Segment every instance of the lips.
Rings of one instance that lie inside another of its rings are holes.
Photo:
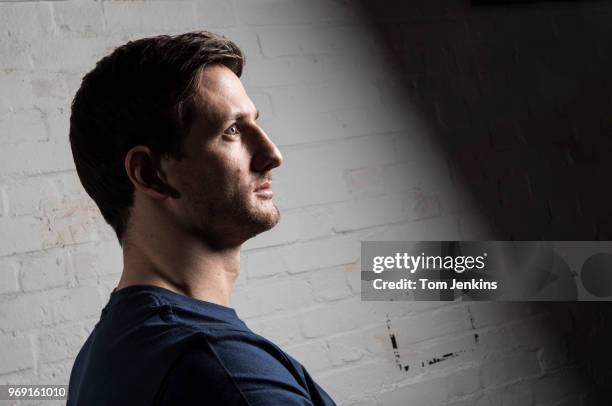
[[[266,181],[261,185],[257,187],[254,191],[257,192],[267,190],[271,190],[271,181]]]
[[[271,181],[266,181],[261,185],[257,187],[254,191],[259,197],[266,199],[271,199],[273,196],[273,192],[271,188]]]

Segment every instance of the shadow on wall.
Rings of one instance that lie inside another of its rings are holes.
[[[612,54],[608,51],[612,43],[612,4],[563,2],[505,6],[470,6],[466,0],[449,0],[437,2],[360,1],[365,18],[373,24],[381,37],[388,63],[397,73],[397,85],[428,120],[429,125],[446,155],[455,181],[464,181],[502,240],[607,240],[612,236],[612,192],[604,187],[612,182],[611,162],[607,158],[612,150],[612,138],[606,136],[612,128],[609,112],[612,106],[611,89]]]
[[[379,36],[387,63],[395,72],[394,89],[383,87],[382,92],[401,92],[420,111],[447,160],[454,182],[468,189],[499,240],[612,240],[612,186],[612,162],[609,158],[612,148],[612,120],[609,113],[612,106],[612,4],[601,2],[563,2],[476,6],[465,0],[427,1],[407,1],[391,0],[372,2],[361,0],[355,3]],[[584,402],[599,405],[611,399],[612,370],[609,365],[612,360],[612,306],[607,303],[534,303],[550,315],[550,324],[540,327],[564,336],[567,369],[576,366],[584,378],[599,386]]]

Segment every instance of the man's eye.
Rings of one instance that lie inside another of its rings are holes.
[[[239,134],[239,131],[237,125],[233,124],[235,125],[233,125],[229,127],[225,130],[225,133],[229,135],[235,135]]]

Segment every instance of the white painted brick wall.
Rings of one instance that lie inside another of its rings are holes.
[[[0,337],[0,344],[3,349],[3,356],[0,371],[1,374],[34,367],[34,362],[32,348],[32,344],[28,336],[16,335],[18,336],[8,335]]]
[[[378,39],[349,2],[327,0],[69,1],[0,1],[0,265],[0,383],[67,383],[72,362],[118,280],[122,267],[121,252],[112,232],[78,183],[68,141],[69,104],[83,74],[103,55],[126,41],[146,35],[208,29],[230,36],[244,49],[247,59],[244,83],[261,111],[263,125],[284,153],[285,165],[277,171],[275,181],[282,221],[274,230],[244,244],[243,267],[232,301],[238,312],[254,330],[276,342],[305,364],[317,381],[342,405],[498,405],[573,404],[587,388],[579,369],[570,368],[562,333],[547,325],[547,316],[536,305],[504,303],[376,303],[360,301],[359,257],[361,240],[426,240],[485,239],[494,236],[429,134],[429,127],[412,104],[412,96],[393,77],[379,53]],[[455,112],[462,101],[455,99],[436,105],[439,121],[446,126],[463,124],[466,118]],[[421,0],[414,9],[437,16],[419,21],[420,26],[434,26],[442,11]],[[442,1],[459,16],[465,1]],[[399,360],[391,347],[390,331],[397,339]],[[444,361],[426,363],[448,353],[457,355]],[[426,58],[442,57],[433,50]]]

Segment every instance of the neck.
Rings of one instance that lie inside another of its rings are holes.
[[[165,263],[147,255],[145,250],[137,246],[124,247],[124,268],[117,289],[133,285],[141,284],[158,286],[189,297],[229,307],[231,293],[236,279],[239,273],[240,261],[239,249],[222,254],[209,252],[187,255],[179,253],[166,258],[177,258],[169,263]]]
[[[240,245],[219,249],[175,228],[165,227],[159,222],[139,222],[139,226],[134,227],[132,236],[147,236],[142,238],[132,237],[123,244],[123,254],[124,268],[117,289],[138,284],[155,285],[189,297],[229,307],[231,293],[240,269]]]
[[[188,260],[180,261],[174,261],[169,267],[155,262],[139,249],[131,246],[129,250],[124,249],[123,261],[124,265],[117,289],[121,289],[131,285],[152,285],[161,287],[192,298],[230,307],[230,298],[240,267],[240,255],[239,251],[229,257],[221,257],[213,255],[201,257],[199,261],[193,262]]]

